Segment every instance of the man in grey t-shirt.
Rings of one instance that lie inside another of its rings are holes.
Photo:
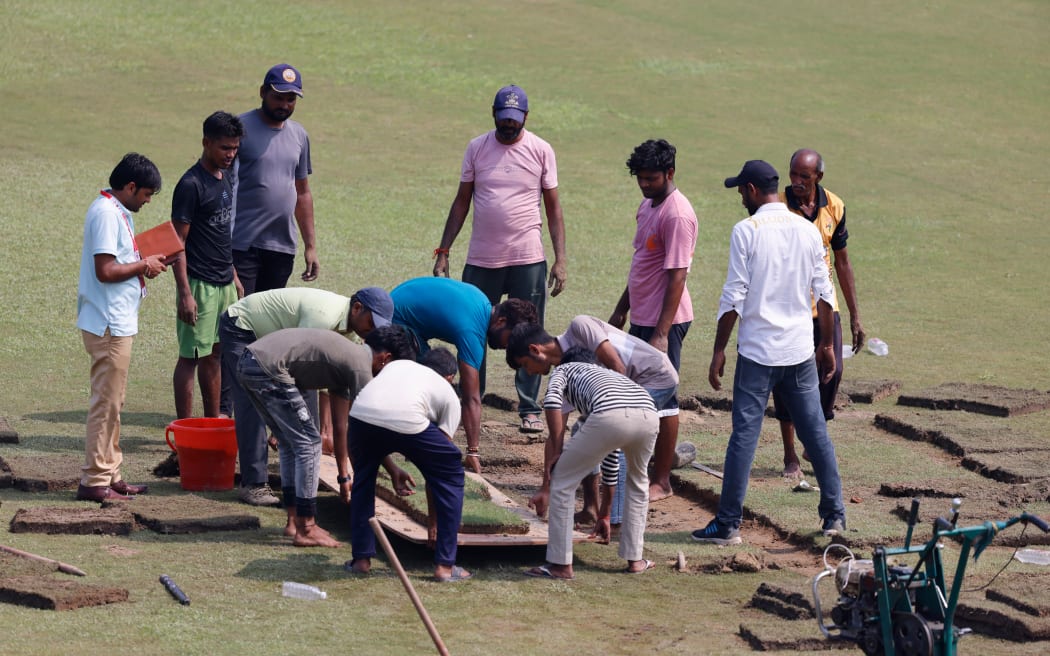
[[[297,243],[297,225],[303,241],[306,268],[302,275],[304,281],[314,281],[320,272],[316,249],[313,202],[307,176],[312,173],[309,138],[302,125],[290,119],[302,94],[301,76],[295,68],[287,64],[278,64],[268,71],[260,88],[261,107],[239,116],[245,129],[237,162],[237,181],[233,246],[234,264],[245,293],[285,287],[293,269]]]

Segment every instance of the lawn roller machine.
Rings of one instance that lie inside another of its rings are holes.
[[[868,655],[905,656],[955,656],[958,640],[971,630],[954,626],[954,618],[971,549],[975,561],[998,533],[1017,523],[1033,524],[1044,532],[1048,531],[1048,524],[1039,517],[1026,513],[1008,519],[962,528],[956,528],[961,500],[953,499],[950,518],[939,517],[935,520],[931,539],[921,546],[912,546],[911,541],[919,510],[919,499],[912,500],[904,548],[875,547],[872,560],[860,560],[844,545],[832,544],[824,551],[825,569],[813,579],[812,588],[818,625],[825,638],[852,640]],[[945,539],[956,539],[962,544],[951,587],[947,588],[941,558],[941,542]],[[825,624],[817,587],[821,580],[833,576],[839,599],[830,612],[832,624]],[[827,563],[828,554],[836,548],[848,554],[834,568]],[[918,560],[913,568],[898,563],[914,555]]]

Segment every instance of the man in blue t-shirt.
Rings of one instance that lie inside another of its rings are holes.
[[[193,379],[196,371],[201,390],[204,417],[219,417],[221,365],[218,326],[219,316],[243,293],[233,266],[231,239],[233,215],[233,181],[230,169],[237,154],[244,131],[240,119],[228,113],[219,111],[209,116],[203,123],[203,151],[199,161],[183,175],[174,189],[172,204],[172,222],[185,246],[185,256],[177,260],[173,266],[177,292],[177,331],[179,355],[173,376],[176,413],[179,419],[193,416]]]
[[[421,277],[406,281],[389,292],[394,304],[393,323],[407,327],[416,338],[421,355],[428,349],[427,340],[438,339],[456,345],[459,369],[463,427],[467,437],[467,464],[473,471],[480,473],[479,447],[482,388],[479,374],[487,346],[496,349],[505,349],[512,329],[520,323],[536,323],[539,317],[534,303],[520,299],[509,299],[493,307],[485,295],[474,285],[447,278]]]
[[[261,107],[240,115],[246,132],[237,159],[236,218],[233,235],[234,262],[246,294],[285,287],[293,269],[297,244],[297,226],[303,242],[306,268],[301,277],[305,281],[316,280],[319,270],[314,227],[314,208],[308,177],[312,172],[309,137],[302,125],[290,118],[302,93],[302,81],[298,70],[287,64],[278,64],[268,71],[260,88]]]

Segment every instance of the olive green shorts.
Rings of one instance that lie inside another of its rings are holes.
[[[189,281],[192,294],[197,303],[197,320],[194,326],[177,319],[177,336],[180,357],[194,359],[211,355],[215,344],[219,343],[218,328],[219,318],[226,309],[237,300],[236,288],[233,281],[226,285],[218,286],[191,277]]]

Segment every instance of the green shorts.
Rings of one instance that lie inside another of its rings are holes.
[[[194,359],[211,355],[215,344],[219,342],[218,324],[220,316],[232,304],[237,301],[236,287],[232,281],[228,285],[217,286],[190,277],[189,281],[191,292],[197,304],[197,321],[194,326],[177,319],[177,335],[180,357]]]

